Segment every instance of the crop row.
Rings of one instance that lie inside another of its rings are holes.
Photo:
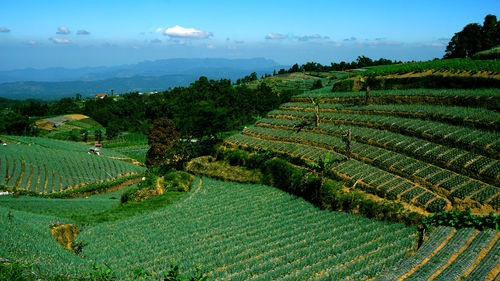
[[[459,230],[455,230],[449,227],[439,227],[416,253],[391,269],[384,273],[375,280],[379,281],[392,280],[398,280],[404,277],[404,280],[428,280],[432,278],[434,280],[458,280],[469,272],[471,273],[464,280],[484,280],[493,269],[498,266],[500,256],[499,252],[498,231],[490,229],[479,232],[471,228],[466,228]],[[493,247],[487,246],[493,243]]]
[[[479,198],[482,204],[487,201],[500,192],[497,187],[487,185],[481,182],[457,174],[450,171],[428,163],[394,152],[364,144],[358,143],[353,141],[351,144],[351,150],[350,154],[355,158],[371,164],[379,168],[399,175],[410,179],[432,189],[436,189],[436,186],[453,178],[462,180],[457,182],[455,189],[445,190],[439,191],[445,195],[450,194],[463,200],[477,192],[488,190],[486,193],[481,193],[484,198]],[[248,127],[242,133],[261,138],[289,142],[293,142],[320,147],[348,155],[344,143],[341,138],[329,135],[307,132],[298,132],[290,130],[284,130],[262,127]],[[402,196],[409,201],[413,200],[418,194],[411,193]],[[421,198],[418,201],[425,199]]]
[[[430,70],[434,71],[455,72],[478,72],[482,71],[490,73],[500,73],[500,67],[495,60],[477,60],[458,58],[451,59],[409,63],[379,66],[374,67],[367,70],[365,74],[373,73],[377,75],[382,75],[397,74],[425,72]]]
[[[465,246],[469,239],[473,238],[476,230],[473,228],[463,228],[465,229],[458,230],[452,238],[434,255],[404,280],[428,280],[433,274],[447,263],[450,257],[455,254],[458,254],[460,249]]]
[[[286,154],[296,157],[304,158],[318,163],[326,158],[327,153],[331,153],[332,159],[337,159],[331,170],[340,177],[353,183],[358,182],[357,186],[369,192],[374,193],[382,197],[387,197],[391,199],[400,198],[408,202],[416,199],[415,203],[427,208],[431,212],[441,211],[448,207],[449,202],[430,191],[417,185],[410,181],[394,174],[356,160],[343,160],[344,157],[326,149],[295,143],[275,141],[253,137],[245,135],[233,135],[225,141],[240,146],[249,146],[255,148],[266,148],[275,149]],[[418,191],[422,192],[415,194]]]
[[[141,172],[142,168],[129,163],[91,154],[68,150],[52,149],[40,147],[36,145],[9,145],[1,148],[3,153],[0,162],[0,171],[5,171],[6,173],[0,172],[0,179],[5,181],[5,185],[9,187],[29,190],[41,193],[49,193],[57,191],[62,191],[68,188],[80,185],[96,183],[104,180],[108,180],[127,173]]]
[[[415,158],[453,171],[494,185],[500,185],[500,161],[461,149],[441,145],[414,137],[407,136],[387,131],[349,125],[337,126],[331,123],[322,123],[317,127],[313,127],[312,123],[301,128],[301,131],[307,131],[321,133],[329,135],[340,136],[344,135],[347,129],[351,130],[351,137],[358,142],[372,145],[408,155]],[[293,130],[299,130],[303,121],[280,118],[263,118],[256,123],[256,126],[278,128]]]
[[[370,103],[375,104],[419,104],[424,105],[431,104],[436,105],[459,106],[465,105],[472,107],[496,108],[496,105],[500,102],[499,89],[429,89],[406,89],[404,90],[381,90],[371,91]],[[290,100],[293,102],[310,102],[310,97],[320,97],[322,101],[335,103],[352,104],[365,104],[365,92],[332,92],[330,88],[322,88],[313,91],[309,91],[295,96]]]
[[[403,260],[393,268],[389,270],[384,274],[376,279],[376,281],[386,281],[397,280],[411,270],[416,266],[421,263],[436,250],[440,247],[440,246],[448,237],[454,233],[454,229],[450,227],[438,227],[430,237],[417,252],[410,257]]]
[[[481,261],[474,269],[464,280],[468,281],[479,280],[485,280],[488,275],[497,268],[500,263],[500,240],[497,239],[494,245],[486,255]]]
[[[479,154],[497,159],[500,159],[500,133],[477,130],[461,126],[455,126],[433,121],[386,116],[372,115],[359,115],[325,112],[320,114],[320,118],[322,122],[328,122],[339,125],[353,125],[387,130],[405,135],[414,136],[434,142],[473,151]],[[316,120],[313,112],[286,110],[273,110],[268,115],[269,119],[278,117],[291,119],[306,120]]]
[[[87,152],[91,146],[91,145],[83,143],[77,142],[60,140],[42,137],[19,136],[3,135],[1,137],[12,142],[17,143],[28,145],[34,145],[46,148],[74,151],[81,152]],[[111,149],[101,148],[100,153],[109,156],[123,157],[123,155]]]
[[[15,261],[24,264],[37,265],[36,271],[40,270],[43,273],[52,275],[56,272],[61,274],[73,276],[89,268],[88,262],[60,246],[51,235],[48,226],[53,223],[60,220],[55,217],[51,217],[43,215],[36,215],[28,212],[18,211],[0,206],[0,257],[6,259]],[[3,276],[3,280],[9,280],[7,276]],[[56,207],[53,204],[52,208]]]
[[[478,257],[481,250],[485,249],[498,232],[491,229],[487,230],[481,231],[468,247],[445,269],[436,277],[436,280],[457,280],[461,276],[471,267]]]
[[[383,115],[439,121],[456,125],[462,125],[470,127],[491,130],[500,130],[500,113],[483,108],[453,106],[433,105],[422,105],[392,104],[380,105],[375,104],[365,105],[351,105],[327,102],[320,105],[320,112],[333,112],[353,114]],[[281,105],[279,109],[284,109],[305,110],[312,111],[311,102],[290,102]]]
[[[245,185],[215,181],[211,179],[203,179],[201,191],[171,208],[162,209],[154,214],[137,217],[114,223],[97,225],[84,231],[76,238],[89,244],[82,253],[96,262],[104,261],[124,277],[124,268],[142,268],[154,273],[161,272],[169,258],[175,258],[183,268],[191,269],[197,264],[201,264],[202,270],[207,273],[208,280],[304,280],[327,273],[334,269],[339,276],[348,277],[366,269],[371,265],[378,264],[377,271],[384,270],[393,265],[414,245],[415,229],[396,224],[387,224],[351,215],[320,210],[303,200],[276,189],[260,185]]]

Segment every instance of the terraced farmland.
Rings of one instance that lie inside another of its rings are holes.
[[[449,227],[439,227],[422,247],[412,256],[402,261],[393,268],[375,279],[376,281],[409,280],[492,280],[498,275],[500,260],[500,232],[493,230],[488,230],[480,231],[469,228],[459,230]]]
[[[315,117],[307,94],[296,96],[292,101],[271,112],[252,127],[246,128],[241,134],[230,137],[225,142],[231,145],[257,148],[272,148],[294,156],[317,162],[322,161],[328,152],[340,160],[331,168],[335,174],[368,190],[375,190],[377,195],[392,199],[400,199],[432,212],[447,210],[455,206],[468,206],[481,213],[499,210],[500,198],[500,133],[498,129],[500,117],[498,111],[488,109],[487,105],[500,102],[500,90],[485,90],[480,94],[475,90],[452,90],[378,91],[369,105],[360,104],[360,93],[328,93],[321,90],[311,92],[308,96],[322,96],[319,127],[314,125]],[[458,101],[475,100],[470,107],[457,106]],[[348,152],[345,137],[348,130],[352,133]],[[409,104],[400,104],[406,93]],[[412,104],[412,99],[419,100],[418,104]]]
[[[305,280],[313,277],[322,280],[338,280],[345,278],[373,277],[403,259],[408,251],[415,248],[416,228],[397,224],[383,223],[348,214],[325,211],[321,211],[307,202],[277,189],[261,185],[249,185],[221,182],[203,177],[202,182],[197,180],[190,196],[176,205],[154,213],[114,223],[106,223],[85,230],[77,239],[89,243],[83,254],[93,260],[107,263],[123,277],[129,273],[126,268],[143,268],[154,274],[161,273],[169,259],[173,257],[180,263],[182,268],[193,269],[199,263],[209,280]]]
[[[104,156],[86,153],[90,146],[76,143],[54,140],[43,138],[4,136],[3,139],[9,139],[16,142],[1,147],[0,162],[0,184],[12,189],[28,190],[40,193],[48,193],[61,192],[74,187],[101,182],[125,175],[141,172],[144,168],[112,158],[124,156],[110,151],[105,150]]]

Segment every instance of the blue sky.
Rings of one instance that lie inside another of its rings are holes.
[[[24,68],[70,67],[129,64],[145,60],[186,57],[214,57],[237,58],[266,57],[283,64],[304,63],[311,60],[325,64],[342,60],[350,61],[362,54],[376,59],[381,57],[400,60],[424,60],[441,57],[450,38],[467,24],[473,22],[482,23],[486,14],[494,14],[500,17],[500,1],[426,1],[365,0],[355,1],[296,1],[292,0],[284,1],[147,1],[98,1],[94,0],[78,1],[59,1],[17,0],[0,2],[0,70]]]

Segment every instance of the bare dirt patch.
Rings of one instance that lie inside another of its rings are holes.
[[[36,127],[37,127],[44,130],[50,130],[54,129],[54,123],[44,119],[43,119],[35,122]]]
[[[62,116],[70,119],[73,120],[80,120],[84,119],[89,118],[88,116],[80,114],[69,114],[68,115],[64,115]]]
[[[50,226],[51,233],[54,238],[57,242],[68,250],[73,252],[73,249],[72,244],[75,238],[80,232],[80,231],[75,225],[71,224],[57,224]]]

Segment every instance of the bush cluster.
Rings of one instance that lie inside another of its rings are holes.
[[[160,184],[160,188],[165,192],[171,191],[184,192],[188,192],[190,189],[193,176],[187,172],[181,171],[170,171],[165,174],[161,173],[162,169],[160,168],[154,168],[149,170],[143,180],[136,185],[138,186],[123,191],[120,198],[120,203],[125,203],[131,201],[141,201],[153,196],[161,195],[160,193],[152,192],[156,187],[157,181],[159,177],[163,176],[163,180],[159,182]]]
[[[435,226],[443,225],[458,228],[474,227],[480,230],[488,228],[499,230],[500,224],[500,215],[496,215],[492,212],[488,215],[484,216],[471,214],[470,208],[463,211],[453,210],[447,212],[443,211],[429,216],[424,218],[423,223],[425,227],[429,229]]]

